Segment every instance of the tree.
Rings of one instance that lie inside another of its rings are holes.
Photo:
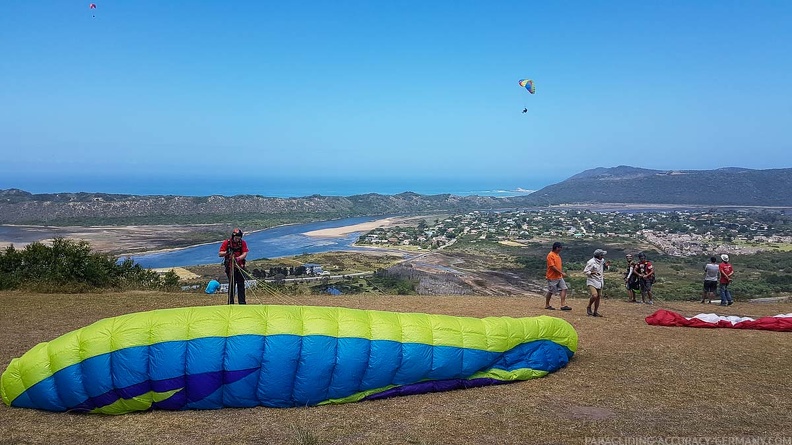
[[[168,291],[174,291],[179,290],[180,286],[180,282],[179,277],[172,269],[163,275],[162,280],[162,284],[164,289]]]

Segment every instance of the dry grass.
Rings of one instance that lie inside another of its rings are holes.
[[[644,317],[660,307],[691,315],[704,311],[757,317],[792,312],[791,303],[741,304],[726,308],[681,302],[649,306],[606,300],[600,310],[607,318],[585,317],[585,300],[571,300],[572,313],[553,312],[571,322],[580,334],[579,350],[568,367],[543,379],[499,386],[333,406],[285,409],[259,408],[177,412],[149,412],[114,417],[52,413],[0,406],[0,443],[233,444],[459,444],[582,443],[586,436],[792,436],[790,387],[792,378],[792,333],[719,329],[664,328],[646,325]],[[0,292],[0,368],[36,344],[105,317],[158,308],[222,303],[222,297],[199,294],[126,293],[122,294],[42,295]],[[292,300],[293,304],[328,305],[412,312],[426,312],[478,317],[507,315],[516,317],[546,314],[541,297],[443,297],[363,296],[359,297],[308,297]]]

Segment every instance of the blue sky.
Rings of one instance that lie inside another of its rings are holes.
[[[792,1],[411,1],[278,1],[96,0],[94,18],[86,0],[28,0],[4,2],[0,20],[0,189],[50,183],[81,177],[217,178],[232,175],[246,178],[348,180],[405,182],[465,179],[528,188],[555,183],[588,168],[624,165],[658,169],[765,168],[791,167],[792,123]],[[516,84],[520,78],[533,78],[537,94],[530,95]]]

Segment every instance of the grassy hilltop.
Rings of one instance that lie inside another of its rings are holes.
[[[282,409],[258,408],[176,412],[161,411],[110,417],[94,415],[58,414],[0,406],[0,443],[123,444],[351,444],[492,444],[543,443],[580,444],[588,437],[790,437],[792,432],[787,413],[792,409],[792,401],[784,391],[792,377],[792,363],[787,353],[790,333],[720,329],[665,328],[646,325],[644,318],[658,308],[609,300],[600,308],[606,318],[586,317],[581,299],[571,299],[572,313],[553,312],[573,324],[579,335],[579,350],[567,367],[545,378],[505,385],[333,406]],[[159,308],[222,304],[222,297],[201,294],[142,292],[64,295],[1,292],[0,369],[38,343],[106,317]],[[358,295],[281,297],[280,304],[331,305],[367,309],[434,313],[473,317],[546,315],[540,297],[524,297]],[[792,312],[792,303],[740,305],[720,309],[719,313],[754,317]],[[704,309],[697,303],[675,302],[661,306],[690,316]],[[249,296],[251,303],[273,303],[274,298],[262,294]]]

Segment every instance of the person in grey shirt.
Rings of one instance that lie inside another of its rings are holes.
[[[710,257],[710,262],[704,266],[704,281],[701,304],[703,304],[706,300],[709,304],[716,293],[719,275],[719,268],[716,257]]]

